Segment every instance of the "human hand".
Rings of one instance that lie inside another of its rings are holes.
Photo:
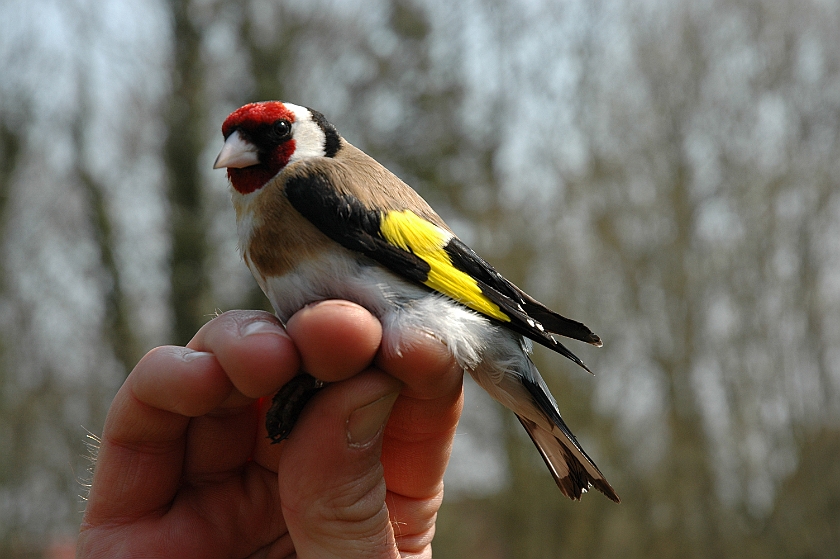
[[[462,402],[461,373],[442,343],[422,336],[400,356],[386,356],[379,349],[382,328],[375,318],[359,306],[341,301],[327,301],[305,308],[290,319],[285,332],[274,316],[259,312],[234,310],[207,323],[186,347],[155,348],[140,361],[114,399],[107,418],[77,548],[77,557],[259,557],[272,558],[431,557],[431,541],[443,491],[442,480]],[[313,376],[331,383],[308,402],[288,440],[270,446],[263,423],[270,396],[302,367]]]

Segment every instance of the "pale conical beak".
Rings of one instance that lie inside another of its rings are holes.
[[[230,134],[226,140],[223,147],[217,157],[213,166],[214,169],[225,168],[246,168],[260,163],[257,148],[251,143],[242,138],[238,130]]]

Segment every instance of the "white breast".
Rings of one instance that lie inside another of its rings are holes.
[[[517,336],[493,324],[485,317],[457,303],[445,296],[406,281],[370,260],[337,246],[334,251],[315,260],[305,262],[283,276],[265,277],[260,283],[281,321],[285,322],[296,312],[307,304],[327,299],[343,299],[358,303],[379,318],[383,326],[383,348],[394,354],[400,354],[401,348],[410,347],[418,335],[429,334],[444,342],[462,367],[474,372],[481,362],[489,345],[495,346],[493,354],[498,353],[484,372],[497,378],[507,366],[511,350],[522,355]]]
[[[392,306],[428,295],[428,291],[407,282],[369,260],[338,246],[334,250],[314,260],[303,262],[291,272],[282,276],[266,277],[262,286],[279,318],[284,321],[306,304],[325,299],[338,298],[355,302],[366,308],[379,318],[383,317]]]

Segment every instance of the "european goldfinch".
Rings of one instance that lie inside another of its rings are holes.
[[[555,338],[555,334],[601,346],[601,339],[584,325],[555,313],[516,287],[456,237],[429,205],[410,187],[369,156],[344,140],[320,112],[292,104],[273,101],[245,105],[229,115],[221,128],[225,141],[213,168],[228,168],[242,256],[283,323],[309,302],[334,298],[357,302],[378,317],[383,327],[383,348],[398,354],[418,332],[426,332],[443,341],[459,364],[495,399],[514,412],[532,439],[562,492],[575,500],[592,485],[616,503],[620,499],[561,418],[557,404],[529,356],[532,340],[558,352],[586,369],[585,365]],[[276,417],[273,426],[269,417],[269,435],[280,439]]]

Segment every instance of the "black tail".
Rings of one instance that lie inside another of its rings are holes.
[[[582,493],[593,486],[614,502],[620,503],[619,497],[595,464],[582,448],[561,417],[553,399],[544,387],[536,380],[541,378],[532,364],[535,379],[523,378],[522,382],[546,417],[552,424],[550,430],[529,419],[516,414],[518,418],[536,446],[562,492],[571,499],[579,500]]]

